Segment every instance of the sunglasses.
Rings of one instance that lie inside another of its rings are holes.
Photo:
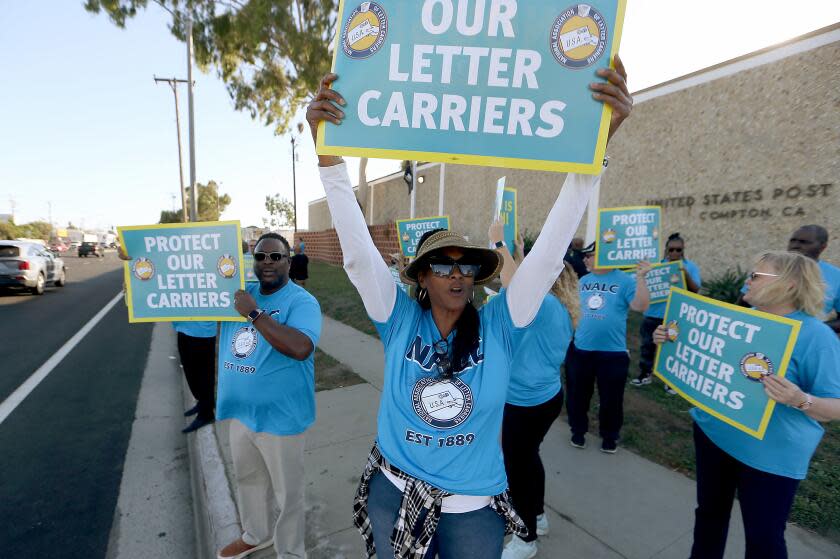
[[[779,274],[775,274],[758,272],[751,272],[749,275],[749,279],[752,281],[756,280],[759,277],[780,277]]]
[[[473,277],[477,275],[481,268],[480,264],[471,263],[460,260],[457,261],[450,258],[437,258],[429,260],[429,265],[431,270],[434,275],[440,277],[448,277],[452,275],[455,267],[459,269],[460,273],[465,277]]]
[[[264,261],[268,257],[274,262],[280,261],[289,255],[279,252],[273,252],[269,253],[263,252],[255,252],[253,255],[255,261],[260,262]]]
[[[684,248],[680,247],[668,247],[667,250],[669,252],[683,253]]]

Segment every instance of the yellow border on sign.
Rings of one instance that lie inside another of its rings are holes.
[[[240,289],[245,290],[242,251],[241,224],[237,219],[229,221],[202,222],[176,223],[117,227],[121,247],[125,247],[123,231],[142,230],[161,230],[168,229],[236,225],[238,253],[240,276]],[[244,322],[246,318],[229,316],[215,317],[158,317],[138,318],[134,316],[130,265],[130,261],[124,261],[124,282],[129,319],[129,323],[164,322],[184,321],[182,322],[200,321]]]
[[[596,223],[596,238],[595,265],[601,269],[605,269],[628,268],[628,266],[618,265],[609,265],[599,266],[599,252],[602,244],[601,237],[601,212],[612,211],[644,210],[651,209],[658,209],[660,214],[659,225],[662,230],[662,206],[627,206],[625,207],[599,208]],[[662,248],[662,233],[660,230],[658,240],[660,257],[663,253]],[[634,266],[630,266],[632,269]]]
[[[332,145],[326,145],[327,130],[325,121],[319,122],[316,149],[317,155],[347,156],[402,160],[419,160],[432,162],[549,171],[595,175],[600,174],[606,150],[612,109],[606,103],[603,107],[593,159],[591,163],[579,163],[517,158],[404,150],[383,149]],[[613,39],[610,52],[609,67],[614,69],[614,58],[620,44],[626,7],[626,0],[617,0],[617,7]],[[344,21],[345,0],[340,0],[337,19],[338,23],[333,49],[331,72],[335,73],[337,57],[340,49],[341,31]]]
[[[743,307],[719,301],[693,293],[687,290],[671,287],[671,293],[678,293],[717,307],[739,311],[752,316],[791,326],[792,330],[785,347],[776,375],[782,379],[785,375],[790,359],[801,328],[801,322],[790,318]],[[757,430],[752,429],[736,421],[721,414],[683,392],[680,388],[671,382],[658,370],[661,345],[658,344],[654,364],[654,374],[686,400],[702,410],[729,425],[762,441],[777,401],[769,398]],[[664,317],[667,317],[671,302],[671,297],[669,296]]]
[[[401,253],[404,258],[414,258],[414,257],[406,255],[403,250],[402,242],[400,238],[399,224],[412,221],[427,220],[442,219],[446,219],[451,229],[451,221],[449,215],[444,215],[442,216],[432,216],[424,217],[410,218],[395,220],[396,233]]]

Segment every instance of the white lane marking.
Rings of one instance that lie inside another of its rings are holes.
[[[40,367],[0,405],[0,424],[2,424],[5,420],[44,379],[96,325],[123,297],[124,293],[120,292],[93,317],[53,355]]]

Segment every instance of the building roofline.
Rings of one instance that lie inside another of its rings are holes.
[[[754,68],[829,44],[840,41],[840,21],[833,24],[790,39],[693,72],[644,89],[632,93],[636,104],[735,74],[741,71]]]

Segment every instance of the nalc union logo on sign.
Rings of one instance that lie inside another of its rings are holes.
[[[772,363],[768,357],[762,353],[754,352],[745,354],[740,361],[740,369],[743,375],[748,379],[756,382],[760,382],[765,377],[773,374],[774,372]]]
[[[219,259],[217,265],[217,270],[220,275],[225,278],[232,278],[236,273],[236,262],[230,254],[223,254]]]
[[[550,48],[556,60],[565,67],[571,69],[581,69],[591,66],[599,60],[606,50],[607,44],[607,24],[602,14],[592,7],[586,4],[579,4],[570,7],[563,11],[555,20],[551,27],[550,34]]]
[[[133,262],[132,271],[136,278],[142,281],[146,281],[152,278],[155,273],[155,268],[153,263],[148,258],[140,257]]]
[[[448,429],[456,427],[463,423],[470,415],[474,405],[472,393],[468,385],[456,378],[442,381],[432,377],[421,378],[415,385],[412,394],[412,403],[416,414],[426,423],[433,427],[440,429]]]
[[[366,59],[380,50],[386,38],[388,30],[388,21],[387,14],[381,6],[374,2],[363,2],[349,14],[342,38],[342,49],[347,56],[353,59]]]

